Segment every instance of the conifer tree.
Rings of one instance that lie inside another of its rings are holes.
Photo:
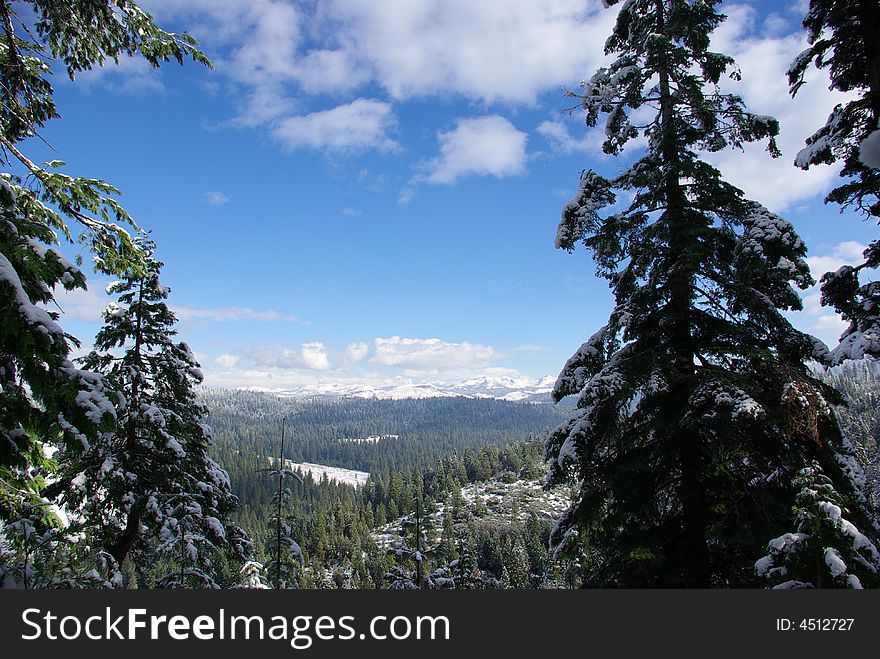
[[[259,589],[261,590],[269,588],[265,578],[265,567],[259,562],[250,560],[245,562],[240,571],[241,579],[239,583],[232,587],[240,589]]]
[[[456,589],[484,589],[486,585],[479,567],[475,550],[470,536],[465,528],[459,533],[458,542],[458,558],[450,563],[450,567],[455,584]]]
[[[422,588],[424,584],[423,580],[427,558],[435,550],[428,548],[428,535],[431,525],[430,517],[426,515],[420,498],[416,498],[414,513],[403,520],[400,534],[402,539],[394,545],[391,551],[401,563],[386,576],[392,583],[392,588],[404,588],[404,576],[409,574],[406,568],[406,560],[411,558],[415,565],[415,573],[408,578],[414,583],[413,588]]]
[[[880,585],[880,553],[872,541],[844,516],[849,513],[831,481],[816,463],[803,469],[795,480],[795,484],[800,487],[795,506],[796,531],[785,533],[769,542],[767,555],[757,561],[756,570],[759,577],[766,578],[775,588],[832,587],[860,588]]]
[[[272,533],[267,544],[267,551],[270,559],[266,567],[268,573],[274,581],[275,589],[299,588],[299,581],[296,576],[304,561],[302,549],[293,537],[291,520],[289,516],[289,510],[291,499],[291,490],[285,483],[286,479],[294,478],[302,482],[302,477],[289,468],[284,457],[284,435],[286,422],[283,418],[281,446],[278,460],[269,469],[261,470],[273,478],[277,478],[278,488],[273,496],[269,521]]]
[[[36,523],[41,537],[60,522],[39,494],[55,464],[47,457],[54,445],[63,445],[70,451],[83,451],[113,426],[115,400],[98,375],[75,367],[69,359],[71,349],[79,344],[58,325],[58,313],[50,310],[57,289],[86,289],[85,276],[55,249],[60,240],[80,240],[102,259],[106,268],[117,273],[137,263],[137,252],[124,225],[136,228],[131,216],[117,203],[118,190],[104,181],[63,173],[64,163],[58,160],[39,165],[27,152],[48,121],[58,117],[50,75],[61,70],[72,80],[80,72],[126,56],[141,56],[155,67],[172,58],[182,63],[184,56],[210,65],[191,37],[167,32],[156,26],[151,16],[128,0],[99,0],[73,3],[62,0],[0,1],[0,293],[0,520],[7,520],[6,535],[26,526],[15,522],[26,518]],[[22,540],[7,537],[14,545]]]
[[[519,534],[515,534],[514,536],[506,539],[502,546],[502,563],[506,571],[507,581],[505,588],[521,589],[529,587],[529,571],[528,558],[523,541]]]
[[[731,57],[710,50],[710,33],[724,20],[714,0],[626,0],[605,49],[616,58],[584,84],[579,99],[590,127],[606,114],[604,152],[617,155],[632,140],[642,135],[648,145],[632,166],[610,180],[592,171],[583,173],[577,195],[563,210],[555,245],[571,252],[579,241],[593,252],[598,274],[607,279],[616,299],[610,318],[567,362],[554,387],[555,400],[577,394],[577,413],[545,439],[549,483],[571,481],[580,485],[577,499],[559,521],[550,538],[558,557],[588,548],[588,585],[712,587],[754,584],[754,562],[788,523],[796,492],[794,477],[815,460],[863,521],[850,468],[853,462],[825,397],[831,393],[804,367],[807,360],[828,358],[825,345],[793,328],[780,312],[802,308],[796,289],[812,285],[803,243],[789,223],[746,197],[699,155],[766,138],[771,155],[776,155],[777,120],[748,112],[740,97],[719,91],[721,76],[740,77]],[[627,201],[618,201],[615,189],[626,192]],[[648,119],[634,125],[635,113]]]
[[[794,97],[805,82],[805,75],[811,64],[829,71],[833,89],[857,94],[856,98],[835,107],[825,124],[806,141],[807,146],[798,153],[794,164],[806,170],[814,164],[842,162],[841,176],[846,180],[827,195],[826,201],[853,208],[869,219],[880,222],[880,150],[880,7],[875,0],[811,0],[803,23],[809,35],[810,46],[795,59],[788,72],[791,93]],[[861,270],[880,267],[880,240],[873,240],[863,253],[864,261],[856,265],[845,265],[835,272],[822,275],[822,303],[835,308],[850,325],[841,337],[841,343],[832,353],[832,363],[869,356],[880,357],[880,282],[860,282]],[[868,153],[869,144],[873,146],[873,152]]]
[[[102,374],[121,398],[116,431],[104,435],[84,452],[58,451],[64,474],[53,490],[59,493],[60,500],[82,517],[81,525],[121,565],[131,551],[138,550],[148,556],[165,555],[178,563],[178,571],[161,578],[160,585],[215,585],[213,568],[220,551],[228,549],[244,559],[251,552],[247,537],[225,519],[238,502],[231,492],[228,474],[207,455],[212,438],[204,419],[207,409],[197,401],[195,387],[204,378],[188,344],[174,341],[176,318],[166,303],[170,290],[160,282],[161,263],[153,257],[154,244],[138,238],[134,242],[143,255],[141,272],[129,274],[107,288],[119,298],[104,310],[104,325],[95,339],[95,350],[84,359],[86,367]]]

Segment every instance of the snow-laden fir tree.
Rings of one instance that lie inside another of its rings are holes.
[[[45,307],[54,300],[54,288],[59,285],[69,290],[85,287],[83,274],[56,250],[45,246],[55,235],[28,216],[21,206],[17,187],[6,174],[0,182],[0,520],[13,521],[28,508],[27,518],[32,519],[34,507],[44,503],[39,494],[55,468],[46,447],[65,444],[73,451],[82,451],[112,426],[115,415],[115,399],[99,375],[77,368],[69,359],[71,348],[79,344],[58,325],[58,313]]]
[[[413,588],[422,588],[426,562],[430,554],[435,553],[435,549],[429,547],[428,536],[431,526],[431,520],[424,509],[424,505],[419,497],[415,497],[415,512],[403,519],[400,534],[400,541],[396,542],[390,550],[400,563],[385,576],[391,583],[390,588],[406,588],[407,579],[413,583]],[[411,560],[415,567],[415,573],[410,575],[406,566]]]
[[[483,589],[487,587],[480,569],[472,539],[467,530],[463,529],[459,534],[457,540],[459,557],[450,563],[450,568],[456,589]]]
[[[806,140],[808,145],[797,154],[795,164],[804,169],[816,164],[842,162],[841,176],[846,180],[827,195],[826,201],[854,208],[868,219],[880,222],[880,36],[880,4],[875,0],[811,0],[803,24],[808,31],[810,46],[795,59],[788,72],[791,93],[793,97],[805,82],[805,75],[812,64],[821,69],[827,69],[834,89],[856,94],[854,99],[836,106],[824,126]],[[874,281],[860,282],[862,270],[880,267],[880,240],[873,240],[864,252],[864,261],[856,265],[845,265],[836,271],[822,275],[822,303],[835,308],[850,324],[832,354],[833,363],[870,356],[880,357],[880,283]]]
[[[778,124],[774,118],[749,113],[740,97],[719,91],[721,76],[740,77],[731,57],[710,50],[710,34],[723,19],[716,0],[625,0],[605,49],[615,59],[585,83],[578,97],[591,127],[606,115],[604,152],[617,155],[631,140],[643,135],[647,147],[634,164],[610,181],[593,171],[583,172],[577,196],[563,210],[555,245],[571,252],[579,241],[592,251],[599,275],[609,280],[616,302],[609,319],[568,361],[555,384],[554,398],[578,395],[576,414],[547,437],[548,482],[577,482],[580,491],[550,536],[558,557],[586,546],[588,585],[710,587],[755,584],[754,562],[765,553],[766,543],[788,527],[797,489],[793,480],[803,468],[817,462],[861,526],[867,520],[858,500],[856,465],[841,437],[825,395],[831,394],[805,367],[805,361],[828,358],[825,345],[793,328],[780,312],[802,307],[796,288],[811,286],[804,244],[787,221],[748,199],[700,155],[766,138],[773,155]]]
[[[767,555],[756,562],[757,576],[767,579],[776,588],[831,587],[861,588],[880,584],[880,553],[874,543],[846,518],[848,511],[833,484],[818,465],[814,464],[803,469],[795,480],[795,485],[799,487],[795,509],[795,531],[786,533],[770,541]]]
[[[21,559],[23,539],[15,534],[34,522],[36,537],[45,537],[51,527],[58,529],[59,519],[38,493],[54,469],[50,450],[61,443],[70,452],[83,450],[113,423],[114,401],[99,376],[75,367],[68,359],[76,340],[61,330],[56,312],[51,310],[57,288],[85,289],[85,279],[80,270],[66,261],[54,247],[61,240],[78,238],[103,258],[105,265],[117,272],[137,261],[137,253],[123,225],[135,226],[133,220],[114,198],[119,192],[104,181],[62,173],[63,161],[38,164],[26,154],[47,122],[58,117],[50,75],[63,70],[69,78],[113,58],[140,55],[155,67],[172,58],[182,62],[184,55],[209,65],[192,38],[161,31],[149,15],[129,0],[99,0],[73,3],[65,0],[0,1],[0,294],[0,519],[7,522],[3,538]],[[55,559],[63,549],[57,541],[63,533],[51,542]]]
[[[256,589],[260,590],[269,589],[270,587],[266,581],[265,574],[265,567],[257,561],[249,560],[244,563],[240,570],[241,579],[238,584],[234,585],[233,588],[240,589]]]
[[[238,501],[232,494],[227,473],[207,455],[212,438],[204,419],[207,409],[197,400],[195,387],[204,378],[188,344],[175,341],[175,316],[166,303],[170,290],[159,281],[162,264],[153,255],[154,245],[148,240],[135,239],[143,256],[140,272],[129,274],[107,288],[118,299],[104,310],[104,323],[95,340],[95,350],[84,359],[86,367],[101,373],[121,398],[116,431],[92,443],[86,451],[58,451],[64,477],[52,488],[69,510],[76,511],[77,523],[121,565],[133,550],[142,554],[141,564],[149,564],[162,555],[176,567],[159,581],[166,586],[215,586],[216,561],[223,550],[244,559],[251,551],[247,537],[226,520]]]

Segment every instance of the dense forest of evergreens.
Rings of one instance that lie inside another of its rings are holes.
[[[286,418],[288,434],[284,458],[298,462],[310,462],[370,472],[376,478],[387,478],[392,471],[410,467],[431,467],[442,457],[487,445],[501,446],[533,436],[542,437],[566,417],[571,409],[564,406],[513,403],[491,399],[447,398],[384,400],[349,398],[296,399],[245,391],[204,390],[201,399],[210,411],[207,420],[214,434],[216,457],[230,470],[234,482],[237,475],[232,454],[241,454],[265,466],[266,456],[277,456],[281,437],[281,420]],[[395,434],[396,439],[373,443],[359,443],[343,440]]]

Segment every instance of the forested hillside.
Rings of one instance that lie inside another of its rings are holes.
[[[268,467],[268,458],[278,456],[281,438],[281,419],[287,419],[286,460],[315,463],[369,472],[374,482],[388,480],[392,472],[432,467],[442,458],[457,454],[470,462],[478,449],[485,446],[504,446],[534,437],[542,437],[562,420],[567,408],[483,399],[449,398],[389,400],[368,400],[355,398],[307,399],[280,398],[266,393],[203,390],[201,397],[210,411],[208,420],[214,435],[214,457],[229,470],[234,491],[247,502],[263,502],[272,494],[255,483],[255,471]],[[470,466],[480,479],[492,476],[491,467],[475,464]],[[351,440],[384,435],[397,436],[368,443]]]

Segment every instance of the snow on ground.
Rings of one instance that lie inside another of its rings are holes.
[[[569,496],[567,488],[559,487],[549,491],[544,490],[542,480],[517,480],[510,483],[500,479],[494,479],[490,481],[470,484],[461,489],[461,497],[464,505],[480,522],[489,522],[504,526],[524,524],[532,513],[545,519],[556,520],[568,506]],[[404,521],[412,516],[407,514],[375,530],[371,536],[380,548],[387,549],[400,540],[400,530]],[[439,533],[447,503],[438,503],[438,510],[430,516],[435,535]],[[432,541],[437,542],[440,538],[434,537]]]
[[[400,436],[396,434],[385,434],[381,435],[375,435],[366,437],[348,438],[342,438],[338,440],[341,443],[372,444],[377,444],[381,441],[389,441],[398,440]]]
[[[345,485],[350,485],[356,487],[363,487],[370,477],[370,473],[366,472],[312,463],[296,463],[290,460],[285,460],[285,467],[304,476],[310,476],[314,481],[319,482],[326,476],[329,481]],[[271,466],[274,462],[274,458],[269,458],[269,463]]]

